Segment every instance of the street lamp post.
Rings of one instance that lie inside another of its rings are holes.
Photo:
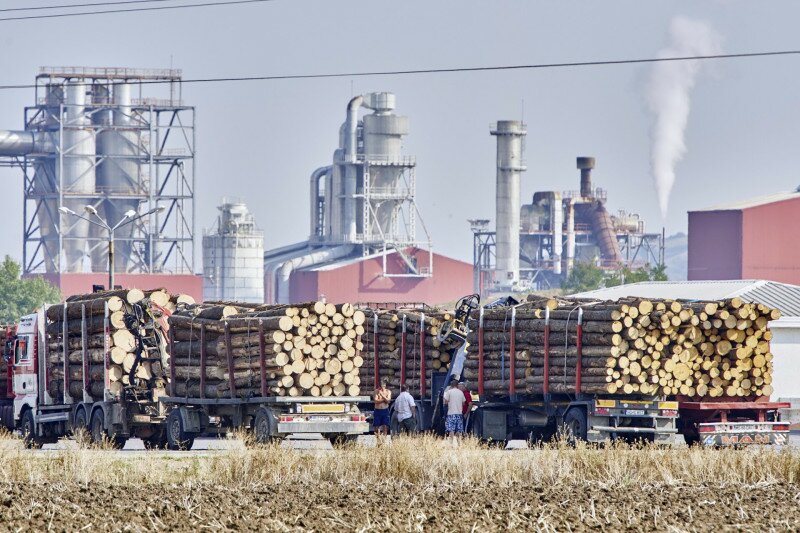
[[[151,214],[163,211],[165,207],[159,206],[144,213],[140,214],[133,210],[127,211],[119,222],[113,226],[100,216],[94,207],[88,205],[84,207],[86,213],[95,217],[97,221],[75,212],[64,206],[59,207],[59,211],[63,214],[74,216],[104,229],[108,232],[108,268],[109,290],[113,289],[115,285],[114,266],[114,234],[117,229]]]

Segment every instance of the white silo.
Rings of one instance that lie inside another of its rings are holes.
[[[221,300],[260,303],[264,301],[264,232],[257,228],[253,216],[242,201],[224,198],[219,208],[220,214],[214,227],[204,233],[203,244],[204,300]]]

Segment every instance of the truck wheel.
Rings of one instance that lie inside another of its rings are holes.
[[[89,429],[92,440],[94,444],[99,445],[107,444],[114,449],[123,449],[126,443],[127,438],[114,434],[110,433],[104,429],[104,413],[102,409],[98,408],[93,412]]]
[[[82,446],[90,443],[90,436],[88,430],[88,426],[86,412],[83,408],[79,408],[76,413],[73,423],[72,434],[77,443]]]
[[[14,409],[13,405],[5,405],[0,408],[0,418],[3,420],[0,420],[0,426],[5,428],[10,432],[14,431],[15,426],[14,415]]]
[[[274,417],[271,411],[268,408],[262,407],[258,409],[255,417],[254,428],[255,440],[257,444],[263,445],[279,441],[280,437],[273,436]]]
[[[577,408],[572,408],[567,413],[563,420],[562,432],[569,444],[574,446],[577,441],[581,440],[585,441],[587,438],[587,418],[586,413],[583,409]]]
[[[184,431],[184,425],[178,409],[175,409],[170,412],[166,422],[166,427],[167,447],[171,450],[190,450],[194,442],[194,434]]]
[[[24,444],[26,448],[33,449],[37,449],[41,448],[42,444],[36,437],[34,416],[31,409],[27,409],[22,416],[20,427]]]

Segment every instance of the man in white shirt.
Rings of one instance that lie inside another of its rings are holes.
[[[401,392],[396,398],[394,406],[398,421],[402,431],[412,434],[416,431],[417,427],[416,412],[416,405],[414,399],[408,391],[408,385],[404,384],[401,387]]]
[[[448,388],[445,392],[443,398],[444,403],[447,409],[447,415],[445,421],[445,429],[448,435],[453,437],[464,433],[463,407],[466,401],[465,395],[459,388],[457,379],[453,377]]]

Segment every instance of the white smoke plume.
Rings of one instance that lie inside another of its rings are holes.
[[[647,106],[654,116],[652,131],[651,163],[662,217],[666,217],[670,195],[675,179],[675,165],[682,160],[687,150],[684,139],[691,103],[691,92],[695,84],[698,73],[706,60],[689,60],[655,63],[646,87],[646,100]],[[679,57],[720,54],[720,35],[705,22],[690,19],[683,17],[675,17],[670,24],[670,44],[659,52],[658,57]]]

